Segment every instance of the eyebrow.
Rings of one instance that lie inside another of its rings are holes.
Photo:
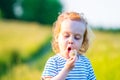
[[[69,34],[69,32],[64,32],[61,34]]]

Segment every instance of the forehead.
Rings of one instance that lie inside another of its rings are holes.
[[[61,31],[65,31],[75,33],[84,33],[84,32],[86,28],[86,27],[85,23],[81,22],[82,21],[78,21],[67,19],[65,20],[61,23]]]

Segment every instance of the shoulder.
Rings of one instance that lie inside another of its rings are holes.
[[[56,58],[57,60],[57,55],[50,57],[47,61],[45,65],[44,70],[42,74],[42,76],[55,76],[57,73],[57,63]]]
[[[58,57],[56,56],[58,55],[55,55],[51,57],[47,60],[47,63],[54,62],[55,62]]]
[[[57,66],[57,60],[58,56],[57,55],[53,55],[55,56],[50,57],[47,61],[45,65],[45,70],[48,71],[55,70]]]
[[[62,61],[64,59],[58,54],[55,55],[49,58],[47,62],[53,62]]]
[[[84,55],[79,55],[79,60],[83,62],[83,63],[87,65],[91,65],[91,63],[89,59],[89,58]]]
[[[52,61],[55,60],[53,61],[60,59],[60,56],[57,54],[53,56],[48,59],[48,61]]]
[[[84,61],[86,62],[90,62],[90,60],[88,59],[89,58],[84,55],[80,55],[79,58]]]

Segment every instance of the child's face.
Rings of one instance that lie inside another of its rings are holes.
[[[78,52],[82,44],[85,30],[86,29],[85,24],[79,21],[75,21],[67,19],[65,20],[61,23],[61,27],[59,35],[57,40],[58,42],[58,44],[60,52],[61,55],[66,58],[69,58],[69,54],[71,50],[76,49]]]

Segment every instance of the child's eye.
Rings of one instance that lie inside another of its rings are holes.
[[[69,36],[69,34],[64,34],[63,36],[66,38],[70,37]]]
[[[64,35],[65,38],[69,37],[69,35]]]
[[[80,40],[81,36],[79,35],[75,35],[75,38],[76,40]]]

